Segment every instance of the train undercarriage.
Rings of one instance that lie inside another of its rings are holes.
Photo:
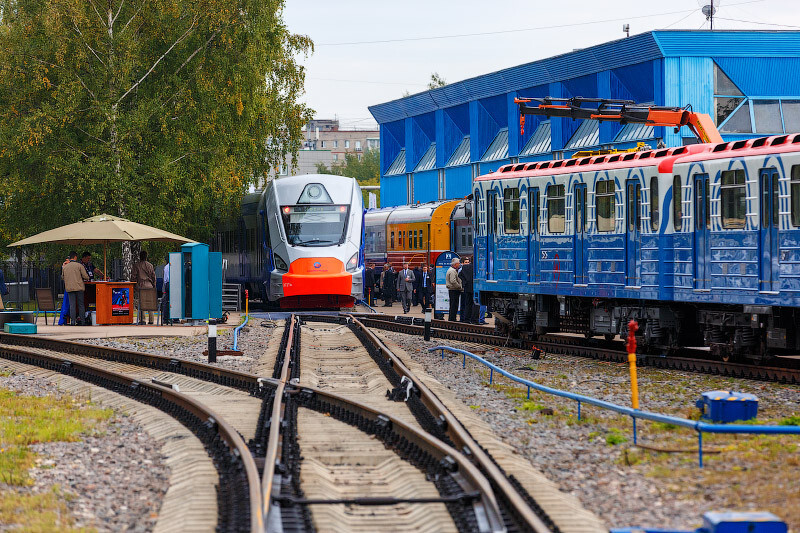
[[[713,359],[760,364],[775,356],[800,352],[800,338],[797,334],[800,317],[797,309],[758,305],[718,305],[708,306],[652,301],[608,299],[547,295],[511,295],[504,293],[481,293],[481,302],[488,305],[497,318],[496,327],[517,337],[532,339],[547,333],[570,333],[613,340],[618,336],[625,340],[628,334],[628,322],[635,319],[639,326],[636,336],[641,350],[650,353],[672,353],[683,347],[707,346]]]

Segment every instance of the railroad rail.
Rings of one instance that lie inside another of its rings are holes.
[[[498,334],[485,326],[440,320],[432,320],[430,334],[432,338],[530,350],[540,350],[546,353],[576,356],[610,362],[627,363],[627,353],[621,342],[553,334],[543,335],[535,341],[507,337]],[[686,371],[746,379],[791,384],[800,384],[800,368],[793,366],[761,366],[674,355],[639,354],[636,362],[640,366]],[[424,335],[424,323],[422,319],[403,316],[361,314],[355,315],[365,326],[414,335]]]

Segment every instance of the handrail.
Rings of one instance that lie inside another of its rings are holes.
[[[244,322],[238,326],[234,329],[234,335],[233,350],[236,351],[238,350],[238,334],[241,329],[248,323],[249,319],[249,314],[247,314],[246,313]]]
[[[376,310],[365,301],[362,299],[358,299],[357,301],[356,299],[356,304],[360,304],[366,307],[374,313],[378,313],[378,311]]]
[[[528,387],[528,399],[530,395],[530,389],[573,400],[578,402],[578,418],[580,419],[580,404],[585,403],[629,416],[634,420],[634,445],[637,441],[636,419],[641,419],[657,422],[667,423],[697,431],[698,435],[698,443],[699,465],[702,469],[702,433],[758,434],[793,434],[800,435],[800,426],[747,425],[739,424],[715,424],[692,420],[634,409],[591,397],[545,386],[520,377],[513,374],[471,352],[447,346],[438,346],[427,349],[430,353],[439,350],[443,359],[445,351],[463,355],[465,360],[461,368],[465,368],[467,356],[481,363],[490,368],[490,385],[493,380],[493,373],[497,372],[509,379]]]

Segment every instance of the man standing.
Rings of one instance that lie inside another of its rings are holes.
[[[409,268],[409,264],[407,262],[402,264],[404,269],[399,272],[397,280],[397,289],[399,293],[404,313],[408,313],[410,309],[415,278],[414,272]]]
[[[131,275],[132,279],[136,284],[136,289],[138,304],[138,323],[143,325],[145,313],[148,315],[148,323],[152,326],[154,317],[154,312],[150,310],[146,312],[142,310],[143,305],[142,301],[143,297],[148,300],[148,304],[155,301],[156,281],[155,271],[153,266],[147,259],[147,252],[142,250],[139,255],[139,261],[135,264]],[[154,309],[156,307],[150,307],[150,309]]]
[[[69,300],[69,312],[72,325],[82,325],[85,315],[85,311],[84,296],[85,286],[84,282],[90,280],[85,268],[78,260],[77,252],[74,251],[69,253],[69,262],[64,265],[62,269],[62,275]]]
[[[454,258],[451,263],[451,265],[446,274],[446,288],[448,289],[450,302],[449,313],[449,321],[456,321],[459,308],[459,301],[463,287],[461,279],[459,278],[458,271],[461,265],[458,258]]]
[[[380,281],[381,290],[384,301],[384,307],[392,307],[392,297],[394,280],[394,276],[389,263],[384,264],[384,270],[381,274]]]
[[[420,287],[421,277],[422,273],[419,266],[415,266],[413,269],[414,276],[415,278],[413,284],[413,290],[412,305],[416,306],[421,303],[420,294]]]
[[[474,291],[473,286],[473,282],[474,278],[472,266],[469,258],[465,258],[464,263],[459,273],[459,277],[462,282],[463,292],[461,308],[461,322],[473,322],[473,295]]]
[[[431,303],[431,296],[432,292],[431,281],[431,277],[427,265],[423,265],[422,272],[418,281],[419,289],[418,299],[422,306],[422,310],[424,311],[428,309]]]
[[[363,286],[364,290],[364,298],[368,305],[373,305],[373,299],[374,281],[375,283],[374,274],[374,265],[371,261],[367,267],[364,271],[364,282]]]
[[[163,273],[162,305],[161,316],[161,321],[162,325],[171,325],[171,321],[169,311],[170,304],[169,295],[170,271],[169,253],[166,257],[166,262]]]

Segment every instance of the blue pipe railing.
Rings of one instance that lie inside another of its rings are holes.
[[[249,319],[249,314],[247,314],[243,323],[238,326],[234,329],[234,333],[233,350],[236,351],[238,350],[238,334],[241,329],[248,323]]]
[[[378,311],[376,310],[367,303],[366,301],[360,299],[356,301],[356,304],[358,304],[362,305],[366,307],[374,313],[378,313]]]
[[[527,387],[527,398],[530,399],[530,389],[576,401],[578,410],[578,420],[581,420],[581,404],[585,403],[632,417],[633,422],[633,441],[637,445],[637,431],[636,420],[641,419],[669,424],[694,430],[698,432],[698,453],[699,467],[703,468],[702,437],[703,433],[774,434],[793,434],[800,435],[800,426],[745,425],[729,424],[714,424],[644,411],[634,409],[591,397],[545,386],[517,376],[470,352],[446,346],[439,346],[427,349],[429,352],[440,351],[443,360],[445,351],[463,355],[462,369],[466,367],[466,359],[469,357],[481,363],[490,369],[489,384],[493,384],[493,376],[495,372],[511,380]]]

